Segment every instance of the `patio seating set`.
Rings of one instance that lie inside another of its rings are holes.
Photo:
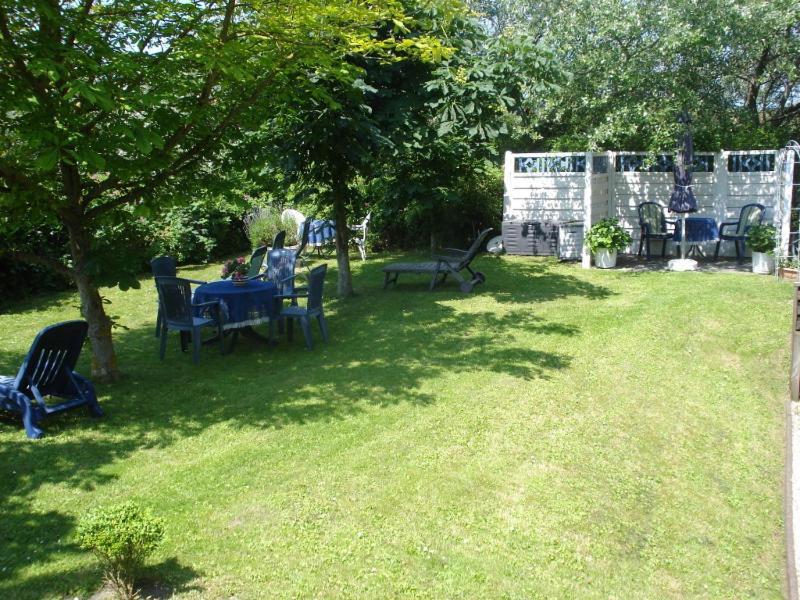
[[[699,244],[710,242],[716,242],[714,260],[718,259],[721,241],[734,241],[737,259],[741,261],[744,256],[747,235],[750,228],[761,223],[764,216],[765,208],[762,204],[753,203],[742,206],[738,220],[719,223],[713,218],[700,216],[686,217],[686,242],[702,254]],[[651,258],[651,240],[662,241],[662,258],[666,255],[668,242],[680,243],[681,239],[681,219],[670,220],[666,218],[666,209],[658,202],[645,202],[638,205],[639,223],[642,232],[639,242],[638,255],[641,256],[644,247],[647,259]]]
[[[275,345],[275,327],[292,342],[294,321],[298,322],[309,350],[314,346],[311,324],[316,319],[323,341],[328,341],[328,329],[323,306],[323,293],[327,264],[308,269],[301,256],[310,241],[314,219],[304,217],[300,223],[300,242],[297,248],[283,248],[286,234],[283,230],[275,236],[271,247],[263,246],[252,252],[246,276],[209,282],[178,277],[176,260],[169,256],[159,256],[150,262],[158,296],[155,335],[159,340],[159,358],[164,360],[169,332],[178,332],[182,351],[186,352],[191,342],[193,363],[198,364],[202,344],[217,344],[222,354],[232,351],[240,333]],[[95,418],[103,415],[91,382],[74,371],[88,332],[88,322],[78,320],[60,323],[45,328],[37,335],[15,378],[0,376],[0,409],[20,415],[28,438],[36,439],[43,435],[39,423],[47,416],[84,406]],[[469,293],[475,285],[485,282],[485,275],[471,268],[471,264],[492,229],[483,230],[467,250],[446,249],[431,262],[395,263],[384,266],[384,288],[396,282],[401,272],[431,275],[429,289],[433,290],[451,276],[459,282],[461,291]],[[366,259],[365,240],[370,214],[352,230],[362,234],[357,244],[362,259]],[[268,336],[263,336],[254,330],[254,325],[268,324]],[[202,330],[213,330],[213,336],[203,342]],[[300,277],[307,279],[305,286],[297,286]],[[469,280],[462,275],[463,270],[470,274]]]

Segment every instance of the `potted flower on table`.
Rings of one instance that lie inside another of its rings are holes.
[[[750,227],[747,231],[746,242],[752,252],[752,272],[760,274],[769,274],[773,272],[774,268],[774,253],[776,242],[777,231],[774,226],[765,224],[758,224]]]
[[[238,258],[225,261],[222,267],[221,275],[222,279],[231,279],[235,285],[242,286],[246,284],[250,266],[246,261],[244,257],[238,257]]]
[[[616,265],[617,253],[630,245],[632,239],[629,233],[619,225],[618,220],[613,218],[604,218],[593,225],[586,234],[585,245],[594,256],[595,264],[598,268],[612,268]]]

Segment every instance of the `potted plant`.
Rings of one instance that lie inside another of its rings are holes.
[[[598,268],[613,268],[616,264],[618,251],[627,247],[632,241],[630,234],[620,226],[617,219],[611,218],[604,218],[592,226],[586,234],[585,245],[594,256],[595,264]]]
[[[749,228],[747,232],[746,242],[752,252],[752,272],[760,274],[769,274],[773,272],[774,268],[774,251],[776,244],[777,229],[771,225],[759,224]]]
[[[222,279],[230,278],[233,281],[234,285],[245,285],[247,282],[247,278],[250,266],[244,257],[237,257],[239,258],[229,260],[224,263],[221,272]]]

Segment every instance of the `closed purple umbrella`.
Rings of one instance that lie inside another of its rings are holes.
[[[669,201],[669,208],[670,212],[686,214],[697,212],[697,202],[692,189],[692,174],[691,170],[693,159],[693,143],[691,129],[691,120],[687,112],[683,112],[679,117],[679,121],[684,127],[678,142],[679,147],[677,157],[674,164],[674,188]],[[681,260],[685,260],[686,220],[684,216],[681,220]]]

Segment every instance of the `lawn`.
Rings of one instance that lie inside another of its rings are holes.
[[[477,260],[488,282],[465,296],[453,285],[428,294],[424,277],[402,276],[397,290],[381,291],[380,258],[355,265],[355,299],[327,302],[331,342],[308,353],[300,337],[271,349],[241,338],[232,356],[205,347],[197,367],[172,336],[165,361],[159,362],[154,334],[155,290],[146,278],[138,291],[106,290],[120,327],[115,334],[124,381],[98,387],[107,417],[96,422],[81,412],[44,422],[45,438],[32,442],[11,422],[0,423],[0,597],[19,599],[91,595],[102,583],[94,557],[76,548],[70,536],[78,519],[90,507],[133,498],[167,520],[167,541],[150,563],[148,574],[183,598],[341,597],[510,598],[555,597],[781,597],[784,579],[782,500],[783,406],[787,391],[791,286],[771,278],[737,274],[605,272],[547,260],[486,256]],[[27,301],[0,315],[0,373],[14,373],[34,334],[45,324],[76,317],[76,296],[65,293]],[[193,277],[215,278],[217,265],[181,271]]]

